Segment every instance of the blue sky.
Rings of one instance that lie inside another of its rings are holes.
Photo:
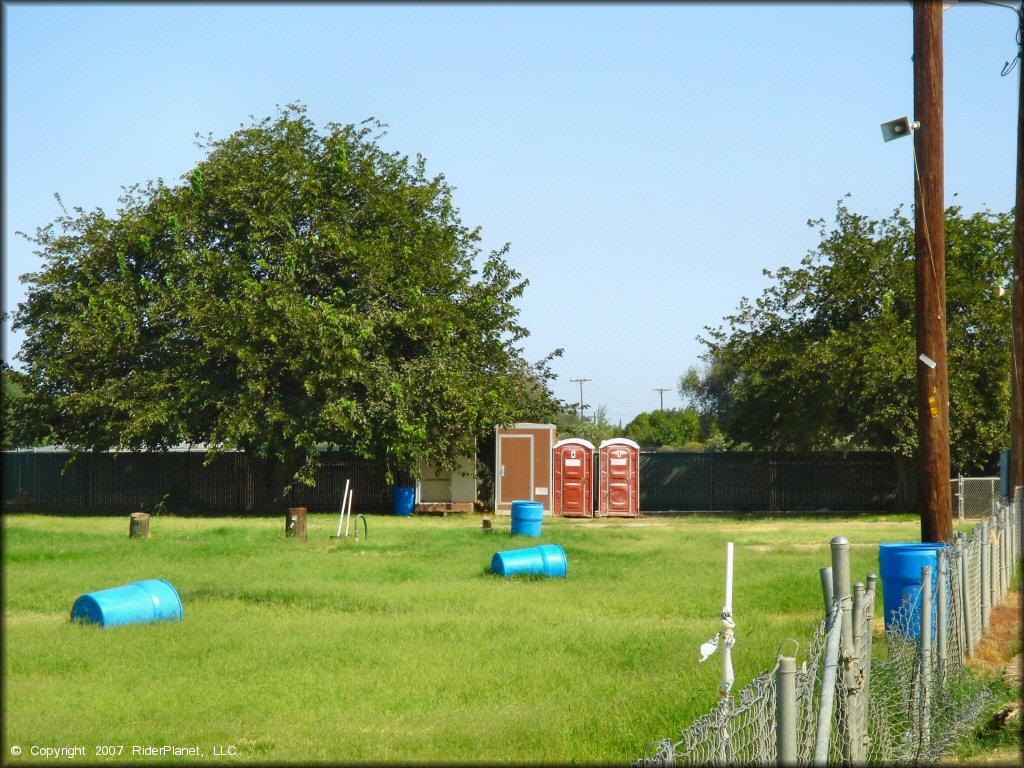
[[[274,114],[278,105],[301,100],[316,124],[358,122],[372,115],[389,125],[386,148],[428,158],[428,170],[446,174],[466,225],[481,226],[486,250],[510,243],[509,262],[531,282],[519,304],[531,361],[562,347],[554,390],[563,399],[577,401],[581,376],[588,405],[605,405],[614,424],[659,406],[657,387],[667,387],[665,407],[677,407],[677,378],[705,351],[696,337],[768,285],[761,269],[797,264],[819,239],[806,220],[833,217],[836,202],[849,192],[852,209],[879,218],[913,202],[913,155],[910,141],[883,143],[879,123],[913,112],[912,13],[909,2],[852,4],[247,4],[4,4],[4,308],[11,311],[25,295],[18,276],[41,265],[17,230],[32,232],[61,213],[52,194],[59,191],[66,205],[115,211],[122,186],[159,177],[175,181],[201,158],[194,133],[224,137],[250,119]],[[1014,13],[992,5],[962,2],[944,14],[946,195],[968,210],[1011,210],[1014,192],[1018,71],[1001,78],[1000,70],[1016,53]],[[4,327],[4,359],[11,361],[22,339]]]

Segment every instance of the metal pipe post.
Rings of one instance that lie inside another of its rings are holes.
[[[857,663],[856,650],[854,642],[854,625],[857,619],[853,610],[853,601],[851,590],[849,551],[849,540],[843,536],[835,536],[831,541],[833,582],[833,592],[834,598],[842,614],[842,628],[841,626],[843,684],[846,691],[846,699],[843,703],[847,709],[846,716],[841,719],[841,736],[843,761],[847,766],[853,759],[854,726],[853,715],[855,704],[854,682]]]
[[[969,551],[965,537],[962,532],[958,532],[958,537],[959,546],[957,555],[960,578],[961,606],[964,642],[962,646],[962,651],[968,659],[974,656],[974,649],[973,618],[975,611],[973,598],[969,589],[968,569],[970,564]]]
[[[866,734],[866,704],[862,664],[865,657],[865,631],[869,634],[871,630],[866,618],[866,586],[858,581],[854,586],[852,610],[854,620],[853,635],[854,658],[849,665],[849,674],[847,678],[848,716],[850,723],[850,763],[857,765],[864,762],[863,752]]]
[[[937,616],[936,621],[938,677],[938,683],[941,687],[945,684],[946,672],[947,640],[947,614],[948,592],[947,582],[949,573],[948,553],[945,547],[937,551],[937,575],[936,584],[937,588],[936,601]]]
[[[990,556],[990,549],[988,541],[988,523],[983,521],[980,525],[980,534],[977,538],[980,555],[980,580],[981,602],[981,625],[979,634],[983,634],[989,627],[991,606],[990,601],[990,568],[989,564]]]
[[[819,570],[825,609],[825,616],[827,620],[831,612],[834,600],[833,591],[833,583],[832,570],[831,566],[819,569]]]
[[[836,606],[830,614],[830,627],[826,640],[826,646],[815,741],[813,766],[827,766],[829,744],[834,705],[835,688],[842,633],[843,612]]]
[[[788,656],[780,656],[776,677],[776,747],[777,765],[782,766],[797,766],[797,742],[796,738],[797,728],[796,691],[796,658]]]
[[[852,599],[849,554],[849,540],[844,536],[836,536],[831,540],[833,587],[833,596],[835,601],[839,603],[843,613],[843,649],[844,655],[848,655],[852,652],[853,642],[852,609]]]
[[[919,683],[920,687],[920,743],[922,752],[926,754],[930,740],[930,701],[932,654],[932,570],[931,566],[922,566],[921,595],[920,659]]]
[[[871,691],[871,675],[873,640],[875,621],[875,610],[877,603],[877,575],[870,572],[867,576],[867,589],[865,597],[867,602],[866,647],[862,660],[863,670],[862,695],[864,712],[863,717],[864,748],[863,755],[866,761],[868,750],[870,746],[869,727]]]
[[[988,545],[990,552],[990,578],[989,582],[990,590],[990,609],[994,609],[1000,604],[999,591],[999,563],[998,540],[998,527],[996,521],[993,520],[988,539]]]

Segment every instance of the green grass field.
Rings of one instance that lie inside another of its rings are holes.
[[[307,543],[284,538],[282,519],[153,517],[151,541],[128,540],[128,517],[82,518],[18,514],[4,516],[5,556],[4,760],[44,762],[31,748],[83,747],[87,761],[155,761],[132,747],[195,747],[200,755],[157,758],[208,763],[216,750],[234,761],[279,762],[624,763],[640,758],[648,741],[672,736],[717,703],[719,656],[699,665],[699,646],[719,629],[726,541],[736,543],[734,612],[738,626],[734,659],[737,689],[773,664],[780,644],[789,637],[804,643],[823,610],[817,569],[830,564],[829,540],[840,533],[851,540],[853,580],[878,569],[878,542],[919,540],[917,518],[749,518],[697,517],[579,520],[545,519],[542,539],[511,537],[508,518],[497,518],[491,535],[481,531],[479,515],[427,518],[370,517],[368,539],[335,541],[336,515],[312,515]],[[103,629],[70,623],[70,607],[79,594],[152,578],[165,578],[177,588],[185,607],[184,621]],[[502,578],[487,572],[494,551],[558,542],[567,551],[569,571],[566,579]]]

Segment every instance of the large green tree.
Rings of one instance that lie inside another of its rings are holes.
[[[852,212],[840,200],[832,227],[823,220],[808,222],[819,230],[820,244],[796,267],[764,272],[773,282],[754,303],[744,298],[725,327],[707,328],[704,370],[691,369],[680,379],[680,391],[733,441],[767,449],[812,449],[865,448],[889,450],[910,460],[916,447],[913,224],[898,210],[880,221]],[[1010,392],[1010,306],[997,289],[1008,281],[1013,265],[1012,215],[985,211],[968,215],[954,205],[946,213],[948,361],[949,365],[951,450],[953,470],[971,474],[988,468],[994,454],[1007,445]]]
[[[652,449],[667,448],[680,449],[686,446],[695,444],[701,439],[701,422],[697,413],[690,409],[669,409],[642,413],[637,416],[626,426],[624,431],[625,437],[635,440],[643,449]]]
[[[515,305],[527,282],[505,261],[507,248],[482,256],[479,230],[463,226],[444,176],[428,176],[425,160],[383,150],[384,127],[375,121],[316,129],[301,105],[291,105],[222,139],[200,139],[206,156],[174,186],[158,181],[127,188],[116,215],[76,208],[37,230],[32,240],[43,263],[39,272],[24,276],[28,297],[15,314],[15,327],[25,329],[26,398],[20,411],[22,426],[79,449],[159,449],[182,442],[208,443],[212,455],[226,450],[243,450],[256,477],[257,507],[276,509],[293,479],[311,482],[319,445],[332,444],[388,463],[390,470],[413,470],[417,457],[445,467],[474,450],[476,439],[550,398],[546,380],[532,376],[517,345],[526,335]]]

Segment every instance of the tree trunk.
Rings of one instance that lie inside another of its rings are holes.
[[[916,461],[912,458],[896,454],[895,461],[897,479],[896,500],[896,510],[902,512],[918,513],[919,488]]]
[[[252,451],[245,451],[246,463],[253,481],[253,512],[262,515],[271,515],[285,512],[290,503],[283,489],[291,481],[302,457],[302,451],[294,451],[287,459],[282,460],[275,456],[264,456]]]

